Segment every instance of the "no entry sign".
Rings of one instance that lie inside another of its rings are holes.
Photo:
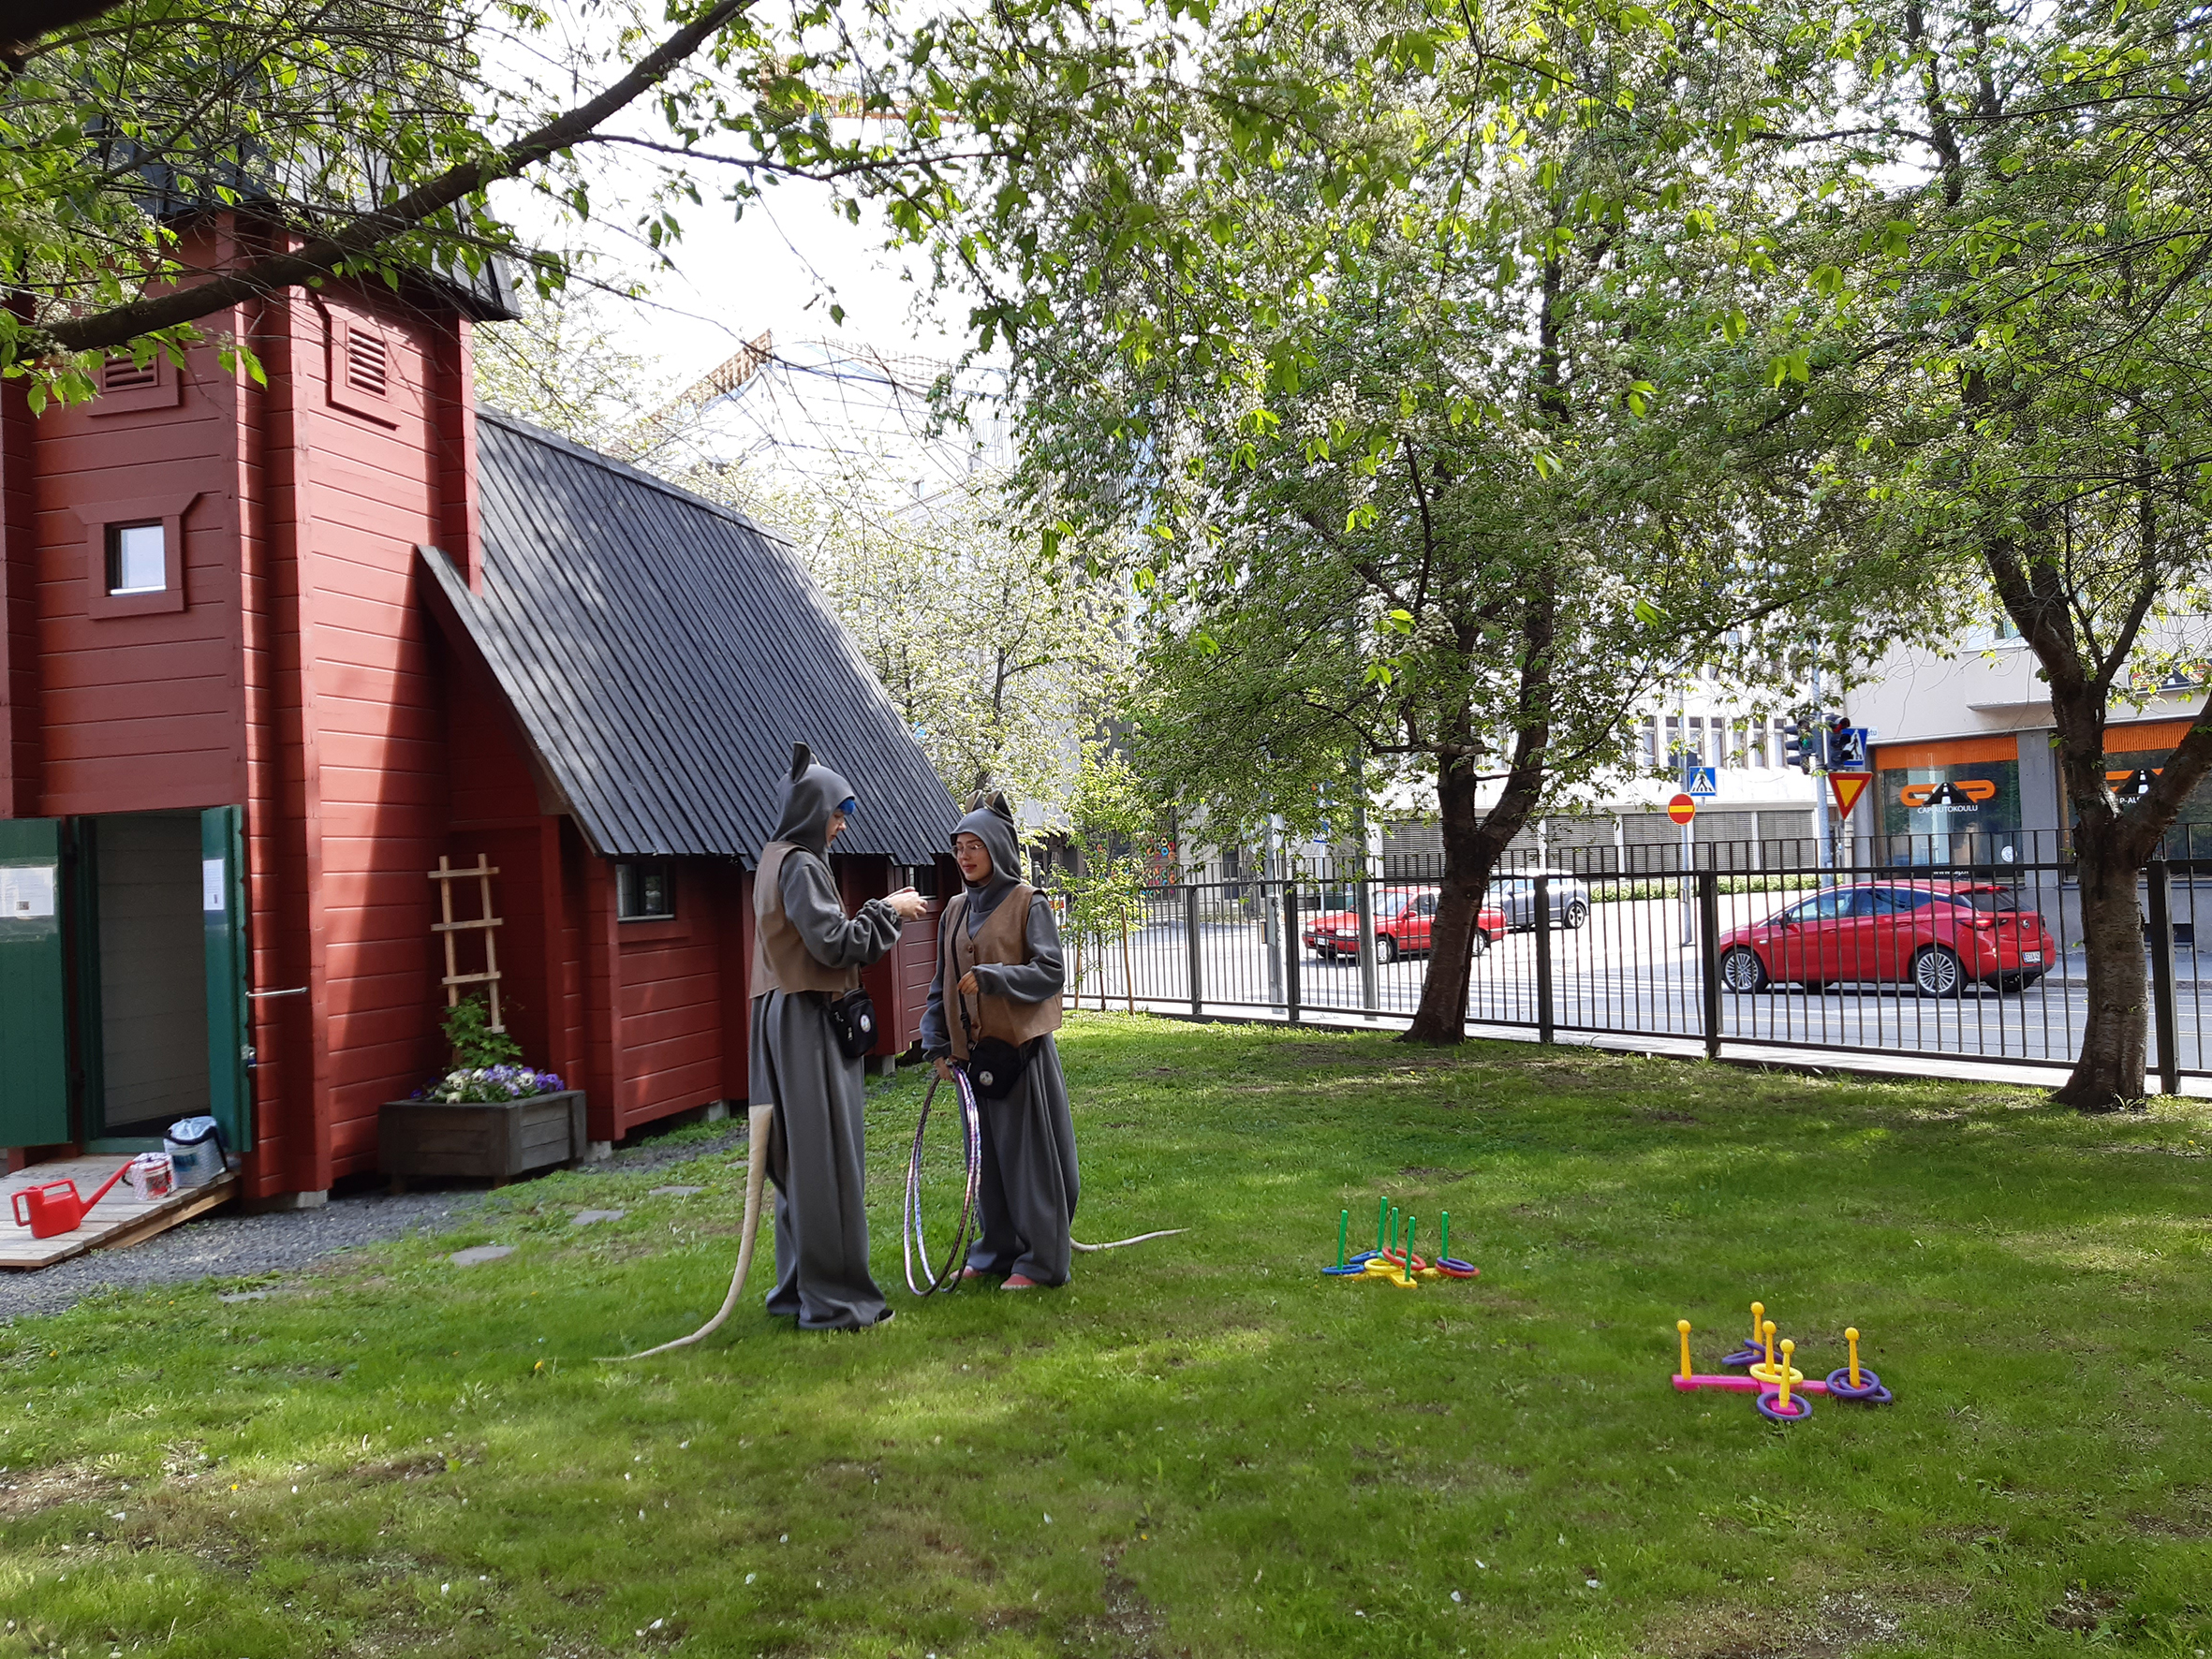
[[[1678,793],[1672,798],[1668,805],[1668,813],[1672,821],[1678,825],[1688,825],[1693,821],[1697,811],[1697,803],[1691,796],[1686,793]]]

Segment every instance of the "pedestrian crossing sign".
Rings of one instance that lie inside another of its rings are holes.
[[[1705,766],[1697,766],[1689,769],[1685,791],[1693,798],[1709,799],[1718,795],[1716,768]]]

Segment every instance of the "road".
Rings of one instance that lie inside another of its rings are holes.
[[[1750,994],[1721,993],[1722,1035],[1730,1039],[2033,1061],[2071,1062],[2086,1019],[2083,961],[2077,949],[2064,954],[2042,981],[2017,993],[1971,985],[1958,998],[1929,998],[1902,984],[1843,986],[1810,994],[1792,985]],[[1672,899],[1599,903],[1584,930],[1553,932],[1553,1016],[1557,1028],[1677,1036],[1702,1036],[1701,951],[1682,943],[1682,908]],[[1207,1010],[1282,1007],[1281,955],[1256,919],[1202,925],[1200,973]],[[1537,1024],[1537,950],[1535,934],[1511,935],[1475,962],[1468,1017],[1482,1023]],[[1189,952],[1182,925],[1171,922],[1132,932],[1128,959],[1137,1000],[1187,1006]],[[1302,948],[1297,971],[1300,1008],[1356,1014],[1362,1010],[1362,979],[1357,961],[1326,962]],[[2184,1070],[2205,1068],[2212,971],[2201,977],[2193,951],[2177,955],[2177,1038]],[[1377,965],[1376,1012],[1403,1017],[1415,1008],[1427,962],[1409,958]],[[1088,1006],[1125,1005],[1125,979],[1118,944],[1084,964],[1082,998]],[[1801,895],[1723,895],[1721,931],[1750,922]]]

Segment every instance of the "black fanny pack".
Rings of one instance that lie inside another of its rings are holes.
[[[1018,1046],[994,1036],[972,1040],[966,1066],[971,1086],[980,1098],[994,1100],[1005,1098],[1020,1081],[1030,1060],[1033,1044]]]
[[[826,1013],[841,1054],[846,1058],[858,1058],[866,1054],[876,1046],[878,1033],[876,1014],[872,1000],[863,989],[855,988],[839,994],[826,997]]]

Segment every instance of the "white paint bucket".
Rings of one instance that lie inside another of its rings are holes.
[[[176,1188],[174,1163],[168,1152],[150,1152],[140,1153],[124,1172],[124,1182],[141,1202],[151,1202],[169,1197]]]

